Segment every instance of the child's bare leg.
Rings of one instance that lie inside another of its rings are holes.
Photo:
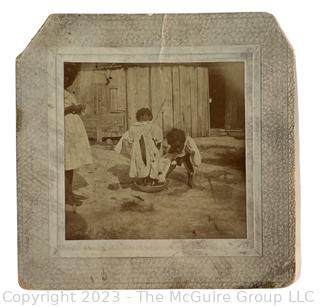
[[[171,165],[171,160],[167,158],[162,158],[161,160],[160,158],[159,168],[158,179],[159,183],[164,183],[166,180],[168,173],[169,170]]]
[[[177,164],[170,164],[170,166],[166,174],[166,178],[169,176],[176,167]]]
[[[76,198],[72,191],[73,187],[73,177],[74,171],[72,170],[66,170],[65,173],[65,204],[68,204],[72,206],[73,208],[73,212],[75,212],[75,206],[78,206],[82,204],[82,201],[78,198]]]
[[[66,202],[70,202],[72,199],[72,193],[73,175],[73,170],[66,170],[65,173],[65,198]]]
[[[195,187],[194,186],[194,180],[193,182],[194,173],[188,173],[188,186],[191,188]]]
[[[190,159],[190,155],[187,155],[183,157],[183,163],[187,171],[188,177],[188,186],[191,188],[193,188],[194,184],[193,180],[194,174],[194,169]]]

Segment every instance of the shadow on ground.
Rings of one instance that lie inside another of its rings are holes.
[[[77,190],[82,188],[88,186],[88,182],[86,181],[84,177],[81,176],[78,172],[74,172],[73,187],[74,190]]]
[[[70,211],[66,211],[66,224],[65,222],[66,228],[66,240],[81,240],[88,239],[88,237],[87,233],[88,227],[87,223],[83,217],[79,214],[76,212]]]

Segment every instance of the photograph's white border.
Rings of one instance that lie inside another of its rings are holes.
[[[236,45],[238,46],[147,48],[67,48],[51,49],[48,54],[48,105],[49,133],[48,137],[49,151],[48,165],[49,169],[49,231],[50,255],[56,257],[167,257],[190,256],[262,256],[262,219],[261,196],[261,138],[260,49],[258,45]],[[126,240],[65,240],[64,168],[64,126],[63,81],[63,62],[120,63],[158,63],[245,62],[245,112],[246,170],[246,200],[247,222],[247,239],[218,239]]]

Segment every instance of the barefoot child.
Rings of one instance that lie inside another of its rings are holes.
[[[129,130],[124,134],[116,146],[114,151],[121,153],[123,142],[126,141],[132,144],[129,177],[138,179],[140,184],[149,185],[157,184],[159,180],[161,148],[162,140],[162,131],[152,123],[152,112],[147,108],[143,108],[137,111],[136,116],[137,122],[133,123]]]
[[[168,177],[170,173],[174,170],[177,165],[180,166],[183,164],[187,171],[188,177],[188,184],[192,189],[193,187],[194,166],[199,166],[201,163],[201,156],[198,148],[195,142],[190,136],[186,136],[185,132],[181,129],[173,128],[168,132],[166,136],[168,145],[169,145],[168,150],[166,157],[170,159],[171,163],[166,175]]]
[[[79,195],[73,193],[73,180],[74,170],[89,164],[93,163],[90,144],[89,143],[88,136],[80,115],[81,115],[85,108],[85,105],[79,104],[75,96],[70,92],[69,88],[73,83],[79,71],[79,65],[72,63],[65,64],[64,85],[64,125],[65,133],[64,137],[65,155],[65,200],[66,204],[76,205],[80,205],[83,198]]]

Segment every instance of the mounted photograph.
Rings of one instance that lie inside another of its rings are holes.
[[[183,239],[246,238],[245,129],[245,111],[244,62],[186,63],[169,63],[165,64],[149,63],[80,63],[64,62],[64,119],[66,240],[115,239]]]
[[[153,14],[149,15],[51,14],[27,47],[17,58],[17,171],[19,284],[26,289],[166,289],[274,288],[288,286],[299,276],[299,166],[298,162],[296,74],[294,52],[275,18],[270,13],[223,13],[219,14]]]

